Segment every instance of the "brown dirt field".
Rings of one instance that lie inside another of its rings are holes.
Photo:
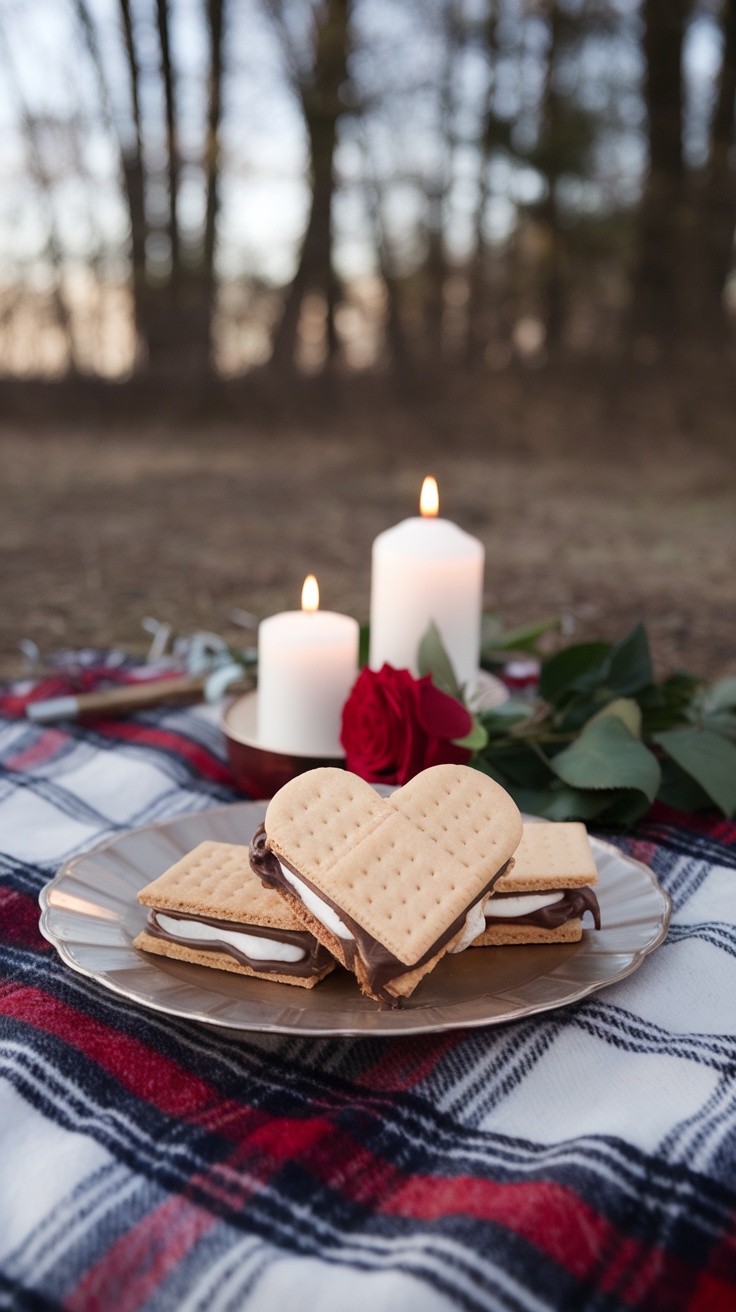
[[[422,476],[433,471],[439,479],[442,512],[482,539],[487,549],[487,603],[511,625],[550,615],[565,616],[569,635],[619,637],[638,619],[646,621],[659,671],[682,666],[711,677],[736,671],[736,484],[733,455],[724,443],[704,448],[693,436],[566,450],[564,441],[482,443],[477,439],[402,437],[399,423],[377,423],[372,435],[345,421],[320,434],[318,426],[239,431],[233,425],[145,426],[131,422],[111,432],[94,425],[27,430],[7,425],[0,433],[0,552],[0,670],[5,676],[23,672],[18,642],[31,637],[46,654],[61,647],[116,644],[143,653],[149,641],[140,624],[147,614],[168,621],[184,634],[202,626],[246,644],[249,636],[229,622],[233,606],[264,615],[297,605],[302,579],[309,570],[318,574],[324,606],[367,617],[371,541],[378,531],[415,512]]]

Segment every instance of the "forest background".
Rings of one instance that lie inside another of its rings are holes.
[[[128,376],[132,373],[235,376],[268,364],[312,374],[331,368],[388,370],[403,375],[445,367],[501,371],[515,358],[537,365],[559,353],[609,361],[626,350],[639,365],[653,365],[674,347],[723,346],[736,302],[732,271],[736,200],[734,105],[736,94],[736,3],[712,0],[332,0],[4,0],[0,11],[0,66],[3,76],[0,224],[2,243],[1,353],[3,374]]]
[[[482,537],[498,561],[489,599],[511,622],[553,610],[578,632],[617,637],[630,619],[648,618],[659,661],[687,660],[714,674],[733,664],[733,467],[736,179],[736,0],[91,0],[0,0],[0,443],[5,479],[4,661],[11,663],[21,635],[49,644],[116,640],[136,645],[147,606],[179,626],[228,628],[235,603],[262,615],[293,599],[304,554],[317,558],[331,603],[365,613],[370,536],[415,505],[415,484],[429,463],[444,475],[444,509]]]

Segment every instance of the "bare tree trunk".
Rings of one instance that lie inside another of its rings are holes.
[[[73,8],[79,24],[84,44],[91,60],[95,73],[105,125],[115,132],[114,119],[107,80],[95,28],[88,5],[86,0],[73,0]]]
[[[222,89],[224,70],[224,0],[206,0],[206,18],[209,38],[210,56],[208,83],[206,129],[203,163],[205,183],[205,214],[200,263],[196,270],[187,276],[188,356],[193,372],[202,379],[212,373],[212,332],[216,305],[217,281],[215,265],[218,215],[220,206],[220,179],[221,165],[220,132],[223,106]]]
[[[350,14],[350,0],[326,0],[323,15],[317,26],[313,78],[308,86],[302,79],[299,86],[310,151],[311,195],[310,212],[296,272],[286,294],[279,323],[274,334],[272,364],[278,368],[292,369],[295,358],[299,320],[304,296],[310,291],[318,291],[324,296],[327,310],[327,335],[328,361],[337,355],[338,343],[334,319],[340,289],[332,261],[333,230],[332,213],[335,184],[334,161],[339,119],[345,108],[340,98],[340,89],[346,81]]]
[[[466,332],[465,361],[469,367],[477,367],[483,358],[488,342],[487,308],[488,292],[486,273],[487,250],[484,229],[485,216],[491,192],[490,181],[490,166],[495,151],[499,146],[508,144],[499,131],[500,126],[495,106],[496,70],[498,55],[498,0],[490,0],[484,31],[484,42],[490,77],[486,111],[481,135],[477,145],[479,157],[478,182],[478,196],[474,219],[474,250],[469,272],[469,293]]]
[[[206,193],[206,203],[203,248],[203,265],[205,280],[212,294],[215,283],[216,228],[219,211],[220,195],[219,189],[221,156],[219,137],[222,115],[223,47],[224,25],[224,0],[207,0],[207,9],[211,56],[208,93],[207,134],[205,161]]]
[[[408,381],[413,371],[413,367],[403,323],[400,306],[399,284],[391,269],[386,249],[385,238],[382,233],[379,246],[381,275],[386,289],[387,301],[386,327],[391,371],[399,378]]]
[[[638,256],[634,276],[632,319],[634,331],[666,349],[675,342],[680,325],[680,301],[685,181],[682,147],[683,102],[682,52],[685,30],[692,0],[643,0],[644,29],[643,46],[646,68],[644,91],[648,120],[649,168],[638,215]]]
[[[498,50],[496,2],[491,0],[485,26],[485,49],[490,72],[490,82],[485,117],[477,148],[479,157],[477,201],[474,218],[474,249],[469,271],[469,293],[465,348],[465,363],[472,368],[480,363],[486,344],[485,317],[487,287],[485,274],[486,250],[484,227],[485,216],[490,194],[490,166],[494,144],[496,68]]]
[[[547,11],[549,39],[542,103],[541,135],[547,143],[546,195],[540,207],[540,214],[546,230],[547,249],[540,275],[540,286],[546,346],[550,353],[556,352],[560,346],[567,316],[566,250],[560,219],[558,189],[559,178],[557,152],[561,138],[560,119],[564,106],[555,84],[564,20],[557,0],[549,0]]]
[[[147,276],[146,241],[155,229],[147,217],[145,198],[146,174],[143,144],[144,136],[141,101],[141,69],[137,53],[130,0],[119,0],[128,70],[134,139],[122,146],[123,171],[131,221],[131,244],[136,320],[141,339],[146,344],[149,369],[155,373],[174,374],[193,382],[205,378],[211,369],[211,333],[216,290],[215,263],[216,226],[219,207],[220,132],[222,110],[224,0],[205,0],[205,17],[210,41],[207,110],[202,166],[205,189],[205,219],[198,262],[184,264],[180,226],[177,210],[181,169],[179,134],[179,110],[171,46],[169,0],[157,0],[156,9],[167,149],[166,172],[169,205],[163,230],[170,241],[171,267],[168,276],[154,284]]]
[[[440,92],[440,125],[437,144],[440,154],[435,177],[427,187],[427,254],[425,263],[426,293],[424,304],[424,334],[430,364],[435,367],[442,365],[444,352],[444,321],[445,317],[444,288],[448,273],[444,232],[447,204],[451,183],[454,152],[457,144],[454,123],[454,92],[458,55],[461,48],[463,31],[458,0],[449,0],[445,16],[444,53]]]
[[[161,54],[161,67],[164,95],[166,127],[169,197],[169,208],[167,228],[171,252],[172,283],[175,289],[180,279],[181,269],[180,234],[177,212],[177,204],[179,191],[180,159],[177,126],[176,90],[171,59],[169,0],[156,0],[158,30]]]
[[[140,71],[134,38],[130,0],[120,0],[120,13],[128,70],[133,126],[133,141],[122,145],[122,166],[131,226],[131,263],[135,321],[139,336],[148,351],[150,326],[146,267],[146,243],[148,228],[145,210],[145,186],[143,156],[143,142],[140,97]]]
[[[140,73],[133,40],[132,19],[129,4],[120,0],[120,13],[129,79],[133,141],[127,140],[113,108],[106,72],[97,38],[97,34],[87,0],[74,0],[74,7],[85,47],[93,65],[105,125],[117,139],[120,148],[122,188],[127,202],[131,228],[131,253],[134,320],[139,338],[147,350],[148,316],[145,246],[147,225],[144,208],[144,189],[142,147],[142,127],[140,109]]]
[[[368,143],[363,135],[361,139],[361,145],[367,179],[366,188],[366,204],[372,224],[378,264],[386,295],[385,333],[390,371],[400,378],[407,378],[412,368],[401,312],[399,284],[393,270],[382,214],[383,202],[382,189],[373,167]]]
[[[486,280],[486,261],[487,251],[483,227],[484,218],[490,195],[489,174],[491,151],[483,146],[479,170],[478,195],[474,225],[474,249],[469,271],[469,291],[465,346],[465,363],[471,368],[479,366],[488,343],[486,317],[488,290]]]
[[[699,311],[696,316],[699,333],[713,344],[722,344],[726,341],[728,325],[723,296],[725,283],[732,267],[734,251],[734,231],[736,227],[736,174],[732,160],[735,138],[736,84],[736,0],[725,0],[721,17],[723,52],[717,90],[717,98],[712,122],[710,147],[699,214],[699,232],[704,250]]]
[[[441,179],[434,187],[427,189],[427,253],[425,265],[426,291],[423,316],[425,340],[429,362],[433,367],[441,366],[443,356],[444,288],[447,272],[443,235],[446,187]]]
[[[47,229],[45,252],[55,275],[51,293],[51,305],[57,324],[63,335],[68,355],[69,367],[72,372],[77,372],[79,362],[73,322],[64,292],[63,246],[58,233],[53,201],[52,185],[39,144],[37,124],[34,117],[29,111],[4,32],[0,25],[0,53],[7,72],[8,80],[18,101],[23,137],[28,153],[31,176],[45,205]]]

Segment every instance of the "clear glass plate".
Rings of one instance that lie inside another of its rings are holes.
[[[131,945],[146,920],[146,910],[138,905],[135,893],[204,839],[247,844],[265,814],[266,802],[242,802],[119,835],[92,851],[68,861],[40,893],[41,931],[67,965],[139,1005],[168,1014],[233,1029],[328,1036],[414,1034],[499,1024],[565,1005],[630,974],[665,937],[671,912],[670,900],[649,868],[594,837],[591,841],[598,872],[602,931],[584,929],[582,940],[574,944],[517,946],[476,949],[445,957],[400,1010],[385,1010],[360,994],[353,976],[340,968],[312,990],[278,984],[142,953]]]

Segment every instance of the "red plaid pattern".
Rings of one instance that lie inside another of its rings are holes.
[[[37,728],[22,716],[26,698],[66,694],[71,682],[60,677],[32,689],[12,689],[0,707],[0,1308],[132,1312],[240,1310],[438,1312],[445,1309],[730,1312],[736,1305],[736,1050],[736,825],[703,817],[691,822],[660,809],[624,845],[655,868],[675,907],[669,939],[634,976],[569,1008],[498,1029],[391,1040],[331,1040],[225,1033],[141,1010],[66,969],[38,932],[37,893],[62,860],[118,831],[235,799],[214,718],[201,708],[149,711],[132,720]],[[129,667],[86,664],[76,674],[77,688],[134,677]]]

